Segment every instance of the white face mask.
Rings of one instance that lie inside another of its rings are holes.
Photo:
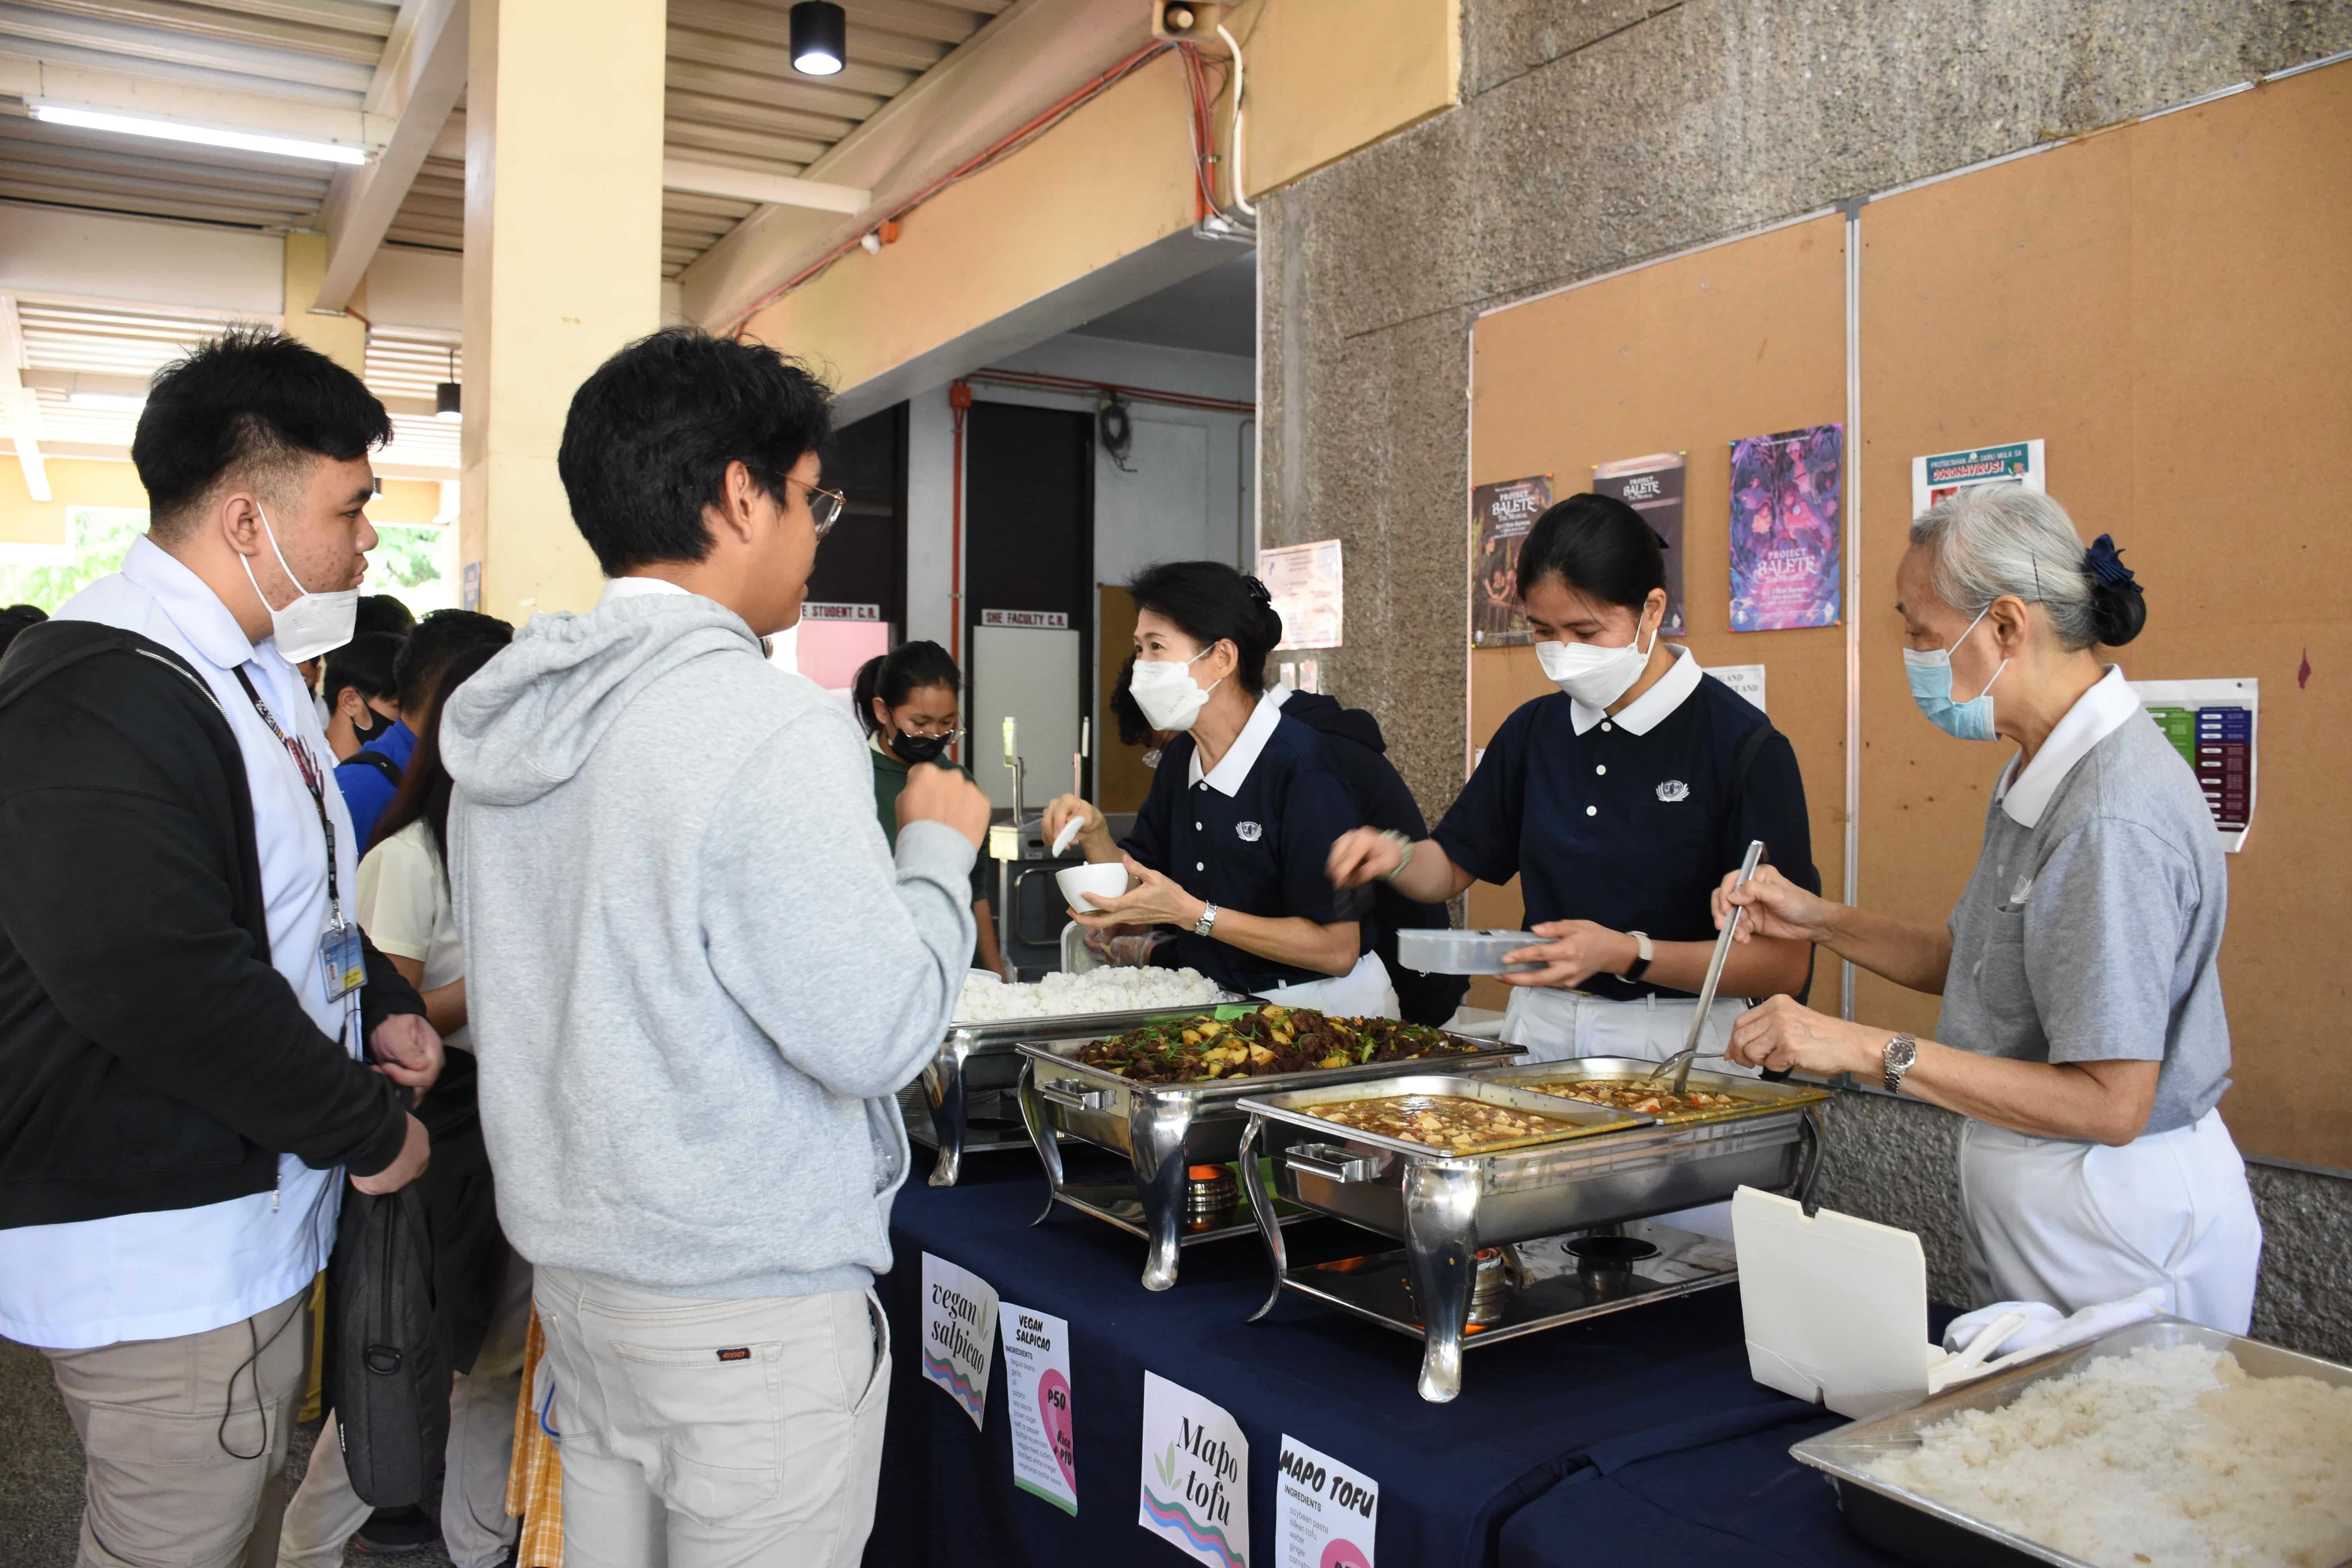
[[[1546,676],[1567,695],[1590,708],[1605,710],[1636,682],[1656,646],[1657,634],[1654,629],[1649,648],[1641,648],[1638,616],[1634,641],[1622,647],[1610,647],[1583,643],[1538,642],[1534,648]]]
[[[279,564],[298,590],[298,596],[283,608],[269,608],[252,572],[249,558],[239,555],[242,565],[270,616],[277,651],[289,662],[297,664],[346,645],[353,637],[359,589],[317,594],[305,589],[288,564],[267,517],[256,504]]]
[[[1153,730],[1181,731],[1189,730],[1200,714],[1215,685],[1203,689],[1190,674],[1189,666],[1212,650],[1206,647],[1188,660],[1138,660],[1129,679],[1129,692]]]

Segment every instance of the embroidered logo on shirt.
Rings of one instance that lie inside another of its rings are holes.
[[[1245,820],[1236,823],[1235,829],[1237,836],[1244,843],[1254,843],[1259,841],[1263,833],[1262,826],[1256,821]]]
[[[1659,784],[1655,790],[1656,798],[1663,803],[1677,803],[1688,799],[1690,792],[1688,784],[1682,780],[1668,780]]]

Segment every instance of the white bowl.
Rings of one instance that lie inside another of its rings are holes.
[[[1081,899],[1082,892],[1107,899],[1123,895],[1129,889],[1129,875],[1124,865],[1111,862],[1088,864],[1065,868],[1055,873],[1056,883],[1070,910],[1085,913],[1099,912],[1098,907]]]

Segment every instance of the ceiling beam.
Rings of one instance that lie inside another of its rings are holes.
[[[42,429],[37,402],[19,374],[26,362],[21,327],[14,296],[0,293],[0,416],[5,417],[27,492],[34,501],[46,502],[53,500],[39,444]]]
[[[787,206],[852,215],[861,212],[869,203],[870,192],[862,188],[677,158],[664,158],[662,172],[664,190],[720,197],[760,205]]]
[[[0,41],[0,95],[18,97],[30,104],[47,103],[343,145],[373,152],[383,146],[395,126],[392,117],[369,112],[355,103],[348,107],[79,65],[58,59],[9,52]]]
[[[467,79],[468,0],[407,0],[394,36],[401,47],[380,64],[367,100],[371,110],[396,115],[394,128],[379,156],[366,166],[337,170],[321,214],[328,237],[328,256],[315,308],[336,311],[347,307],[463,92]]]

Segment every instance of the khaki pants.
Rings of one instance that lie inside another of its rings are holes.
[[[456,1568],[494,1568],[515,1540],[520,1522],[504,1512],[524,1344],[530,1310],[531,1266],[509,1249],[491,1323],[471,1372],[454,1377],[440,1515],[444,1548]],[[331,1412],[312,1451],[310,1463],[285,1511],[278,1549],[279,1568],[341,1568],[346,1544],[373,1512],[352,1490],[339,1439],[336,1418]]]
[[[663,1296],[590,1275],[541,1267],[534,1289],[555,1390],[553,1426],[561,1432],[566,1568],[852,1568],[858,1563],[875,1510],[890,1367],[887,1321],[872,1292],[750,1300],[705,1300]]]
[[[253,1317],[202,1333],[80,1350],[46,1350],[60,1393],[85,1452],[85,1502],[76,1568],[270,1568],[276,1560],[289,1431],[303,1392],[309,1338],[303,1320],[309,1289]]]

